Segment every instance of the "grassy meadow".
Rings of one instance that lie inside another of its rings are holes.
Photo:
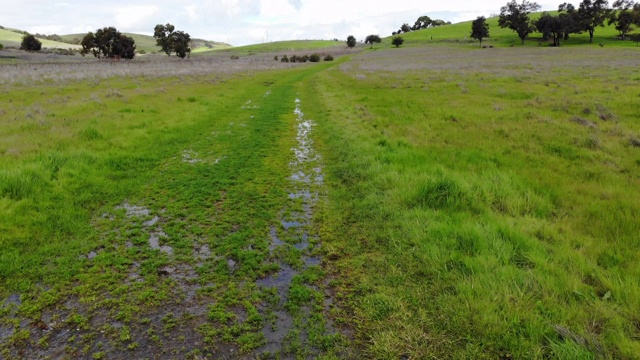
[[[132,63],[51,65],[30,71],[28,66],[2,65],[14,75],[3,77],[0,93],[0,358],[198,358],[543,359],[640,359],[640,189],[640,60],[634,47],[505,47],[488,50],[441,40],[434,47],[417,41],[397,50],[384,43],[329,63],[280,64],[271,55],[287,49],[274,44],[244,49],[254,55],[231,62],[223,50],[219,59],[204,54],[186,62],[151,63],[137,59]],[[292,189],[292,180],[303,178],[295,169],[297,142],[316,151],[320,184],[302,190],[319,197],[316,205],[307,206]],[[262,284],[291,268],[285,291]],[[307,224],[296,223],[295,214],[306,211],[314,219]],[[407,34],[407,38],[447,29],[443,27]],[[311,138],[300,140],[301,117]],[[305,228],[304,236],[291,230]]]
[[[356,324],[356,341],[366,358],[393,359],[404,358],[631,359],[640,357],[640,275],[637,264],[640,227],[640,131],[639,114],[640,79],[636,51],[617,49],[606,52],[590,49],[507,49],[503,52],[438,47],[372,51],[319,75],[305,93],[315,99],[313,117],[319,122],[331,181],[328,199],[321,213],[322,237],[336,283],[351,318],[346,323]],[[611,65],[610,58],[624,58],[626,66]]]

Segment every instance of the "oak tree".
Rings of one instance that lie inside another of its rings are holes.
[[[356,43],[356,39],[353,35],[349,35],[346,42],[348,47],[351,48],[355,47],[357,42]]]
[[[365,44],[371,44],[371,48],[373,48],[373,44],[375,43],[379,43],[381,42],[381,38],[377,35],[368,35],[365,40]]]
[[[479,40],[481,47],[482,39],[489,37],[489,26],[484,16],[480,16],[472,22],[471,28],[471,38]]]
[[[530,13],[540,9],[540,5],[534,2],[523,0],[522,3],[517,3],[516,0],[513,0],[501,8],[501,10],[498,21],[499,26],[503,28],[508,28],[517,33],[523,45],[527,36],[535,30],[535,29],[529,17]]]

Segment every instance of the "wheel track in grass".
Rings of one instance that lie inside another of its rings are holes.
[[[203,124],[193,127],[194,135],[174,144],[173,158],[168,158],[154,170],[155,178],[143,187],[140,194],[103,209],[94,220],[101,236],[100,245],[77,260],[86,263],[84,270],[75,276],[73,285],[41,290],[20,300],[4,303],[1,314],[12,321],[2,322],[0,354],[12,358],[88,358],[104,356],[108,358],[308,358],[332,353],[332,344],[338,340],[327,317],[327,308],[318,248],[319,240],[312,229],[313,206],[321,191],[323,178],[319,158],[315,155],[309,135],[314,125],[304,118],[295,88],[316,69],[289,72],[276,81],[264,81],[264,87],[235,93],[224,108],[211,108],[209,116],[217,119],[214,125]],[[27,332],[30,338],[19,340],[17,336]],[[40,303],[50,295],[48,303],[40,308]],[[200,106],[198,98],[191,106]],[[269,74],[259,78],[272,79]],[[254,81],[245,79],[245,85]]]
[[[277,292],[278,298],[267,311],[269,321],[262,330],[267,342],[260,350],[260,354],[276,355],[281,358],[313,356],[318,354],[317,344],[310,342],[310,327],[316,326],[322,335],[335,333],[329,321],[324,324],[312,324],[311,305],[297,303],[300,296],[306,296],[305,291],[318,292],[318,287],[306,280],[307,274],[320,271],[321,258],[318,254],[319,240],[312,230],[313,210],[320,194],[324,179],[320,156],[313,147],[311,132],[316,123],[305,118],[300,99],[296,97],[294,114],[296,118],[296,143],[292,150],[293,158],[289,165],[290,169],[288,201],[280,216],[280,223],[271,225],[269,233],[272,242],[269,247],[271,256],[278,259],[279,270],[265,278],[257,281],[259,285]],[[298,259],[281,259],[282,255],[291,252],[299,254]],[[318,304],[324,311],[325,300]],[[318,293],[321,297],[323,292]]]

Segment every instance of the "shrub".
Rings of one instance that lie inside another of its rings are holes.
[[[300,62],[307,63],[305,62],[309,61],[309,56],[307,55],[305,55],[300,58],[299,59]]]
[[[42,43],[33,35],[28,34],[24,36],[22,40],[20,49],[22,50],[31,51],[40,51],[42,47]]]
[[[324,59],[324,61],[333,61],[334,59],[335,58],[331,55],[326,55]]]
[[[404,40],[401,36],[397,36],[393,38],[392,43],[393,45],[397,47],[401,46],[404,42]]]
[[[299,57],[297,55],[293,55],[289,58],[290,62],[294,63],[299,61]]]
[[[276,54],[274,57],[274,61],[278,61],[278,57]]]
[[[309,61],[312,62],[319,62],[320,60],[320,55],[316,54],[313,54],[309,56]]]
[[[238,60],[239,58],[240,57],[236,55],[232,55],[231,58],[233,60]]]
[[[139,50],[138,53],[142,55],[146,54],[146,51],[144,50]]]
[[[289,61],[289,57],[288,59],[287,55],[284,55],[282,56],[280,61],[284,63],[288,63]]]
[[[4,47],[3,44],[0,43],[0,50],[3,50]]]

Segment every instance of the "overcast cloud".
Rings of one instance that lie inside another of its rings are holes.
[[[152,35],[154,26],[160,23],[170,23],[194,37],[226,42],[236,46],[271,41],[298,39],[345,39],[349,35],[355,35],[359,40],[370,34],[389,35],[404,22],[412,24],[419,16],[423,15],[454,22],[471,20],[478,16],[488,16],[499,12],[500,7],[506,4],[507,0],[472,1],[468,0],[433,1],[398,0],[378,0],[358,1],[336,0],[201,0],[187,1],[165,0],[114,0],[108,1],[82,0],[1,0],[0,25],[36,33],[51,34],[85,33],[106,26],[115,26],[119,31]],[[559,3],[541,3],[544,9],[555,9]]]

